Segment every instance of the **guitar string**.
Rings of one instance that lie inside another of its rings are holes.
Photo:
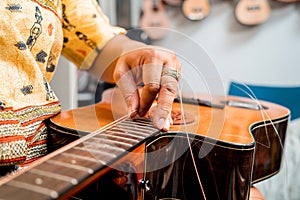
[[[277,129],[276,128],[271,118],[268,114],[263,108],[263,107],[254,93],[248,85],[244,83],[240,83],[245,87],[246,87],[249,92],[248,92],[242,88],[236,85],[234,85],[234,86],[246,94],[251,99],[256,103],[257,103],[260,108],[261,116],[262,116],[265,129],[266,137],[269,144],[267,145],[269,146],[263,145],[261,142],[260,144],[268,148],[272,148],[270,146],[270,139],[268,133],[266,119],[269,121],[273,128],[280,143],[280,145],[282,149],[283,157],[286,163],[287,163],[287,158],[285,154],[284,147],[284,146],[281,139]],[[285,176],[287,179],[288,170],[287,166],[286,168],[286,176]],[[285,180],[287,184],[287,182],[289,181]]]
[[[200,176],[197,168],[195,159],[192,151],[191,142],[190,142],[188,134],[186,121],[184,115],[185,117],[184,111],[182,97],[183,96],[178,84],[177,90],[178,88],[178,93],[180,105],[180,107],[182,114],[180,115],[184,116],[182,118],[184,127],[189,149],[191,156],[193,164],[197,178],[198,182],[200,186],[201,191],[204,198],[204,200],[206,200],[206,196],[205,193]]]

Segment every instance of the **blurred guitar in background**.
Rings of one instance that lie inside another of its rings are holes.
[[[250,26],[254,25],[258,25],[263,23],[269,18],[271,10],[270,6],[267,0],[239,0],[236,5],[234,10],[236,19],[241,24]]]
[[[190,20],[194,21],[201,20],[208,16],[210,12],[210,4],[209,0],[185,0],[182,5],[182,11],[185,17],[186,17]]]
[[[169,18],[167,14],[163,4],[161,0],[143,0],[142,5],[142,10],[140,22],[140,28],[142,28],[149,37],[153,40],[159,40],[163,38],[167,35],[168,31],[167,29],[169,26]]]

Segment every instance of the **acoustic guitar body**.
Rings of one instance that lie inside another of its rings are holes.
[[[73,196],[80,198],[88,196],[90,190],[94,188],[102,199],[126,199],[193,199],[248,199],[251,184],[265,179],[279,172],[285,134],[289,118],[289,110],[281,106],[267,102],[254,102],[244,98],[230,96],[224,101],[220,101],[221,107],[208,106],[200,101],[190,101],[183,104],[184,112],[180,111],[181,106],[178,102],[173,104],[173,111],[178,114],[174,124],[169,132],[161,132],[155,128],[149,120],[139,119],[134,120],[123,118],[112,112],[111,105],[102,103],[63,112],[51,119],[49,145],[53,146],[53,152],[39,160],[23,173],[18,176],[0,181],[0,199],[7,199],[12,195],[18,197],[34,199],[69,199]]]
[[[194,21],[198,21],[203,19],[207,17],[209,15],[210,11],[210,5],[209,0],[185,0],[182,5],[182,11],[185,17],[186,17],[190,20]]]

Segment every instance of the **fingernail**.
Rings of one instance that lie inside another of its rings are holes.
[[[130,109],[129,115],[131,119],[132,118],[134,117],[138,114],[136,110],[137,109]]]
[[[132,112],[128,114],[131,115],[128,117],[133,118],[138,114],[136,112]]]
[[[165,119],[164,118],[160,118],[157,123],[157,128],[162,129],[164,128],[165,123]]]

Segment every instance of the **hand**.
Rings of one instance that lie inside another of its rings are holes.
[[[121,35],[114,38],[105,46],[96,63],[102,66],[101,79],[110,82],[115,82],[120,89],[128,106],[128,109],[131,117],[140,116],[144,116],[152,105],[153,101],[157,98],[157,104],[156,108],[153,112],[152,119],[155,126],[164,131],[169,130],[171,122],[170,113],[172,108],[172,104],[176,94],[181,69],[181,65],[175,54],[169,50],[160,47],[147,45],[129,39],[125,36]],[[144,85],[141,95],[138,91],[138,85],[143,83]],[[89,72],[93,73],[96,71],[94,66]],[[103,65],[108,66],[104,71]]]
[[[144,116],[152,105],[153,101],[157,98],[157,105],[151,116],[154,124],[156,127],[165,131],[169,130],[171,122],[170,113],[172,108],[172,104],[176,94],[181,67],[180,63],[175,54],[168,50],[159,47],[151,46],[145,46],[124,54],[118,59],[114,73],[114,79],[122,92],[129,109],[130,115],[131,117],[140,116]],[[144,84],[141,94],[138,92],[137,85],[141,83]]]

